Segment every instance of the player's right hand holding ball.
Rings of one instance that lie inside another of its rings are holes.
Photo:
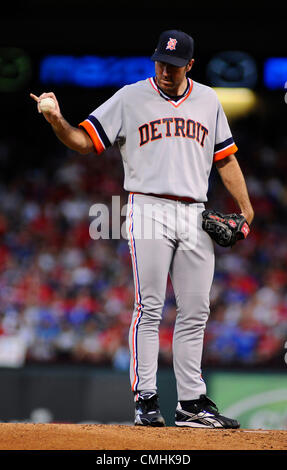
[[[58,102],[53,92],[49,92],[47,93],[43,93],[38,97],[30,92],[30,97],[36,101],[37,103],[38,112],[43,114],[46,120],[51,124],[55,124],[61,118],[61,114]]]

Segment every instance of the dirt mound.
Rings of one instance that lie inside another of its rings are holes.
[[[74,424],[43,424],[21,423],[0,423],[0,450],[7,450],[287,450],[287,430],[208,430],[170,427],[160,428],[144,428],[124,425]]]

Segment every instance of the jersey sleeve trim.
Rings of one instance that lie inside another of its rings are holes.
[[[108,138],[103,128],[100,123],[94,116],[90,115],[90,116],[79,124],[79,127],[83,127],[88,134],[92,140],[96,151],[99,154],[103,152],[107,147],[111,146],[110,140]]]
[[[215,145],[214,149],[214,153],[216,153],[224,149],[229,145],[234,143],[233,137],[231,137],[220,143]]]
[[[233,137],[230,137],[223,142],[215,145],[214,150],[214,161],[217,161],[237,152],[238,148],[234,142]]]

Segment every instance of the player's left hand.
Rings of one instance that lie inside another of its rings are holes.
[[[245,217],[241,214],[223,214],[219,212],[212,210],[204,210],[202,214],[202,227],[210,236],[217,244],[223,247],[230,247],[234,245],[238,240],[245,239],[250,232],[250,228],[248,223]]]

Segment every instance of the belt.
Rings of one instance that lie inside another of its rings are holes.
[[[148,196],[152,196],[160,198],[168,199],[181,202],[194,203],[199,202],[192,198],[186,197],[182,197],[170,195],[162,194],[147,193],[135,192],[131,192],[131,194],[139,194]]]

